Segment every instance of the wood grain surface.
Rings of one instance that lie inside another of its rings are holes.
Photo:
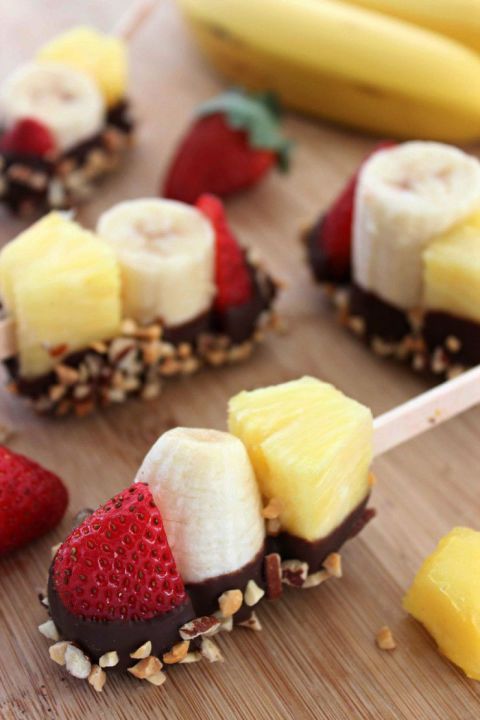
[[[61,475],[70,488],[71,502],[62,526],[45,538],[0,563],[0,720],[44,720],[50,718],[77,720],[140,720],[144,718],[237,718],[268,720],[288,718],[358,719],[472,720],[480,715],[480,687],[438,655],[431,640],[401,609],[401,597],[423,558],[453,525],[464,524],[479,528],[480,408],[436,429],[379,460],[374,467],[379,480],[372,499],[380,514],[361,536],[344,548],[344,578],[310,591],[286,591],[281,603],[261,605],[262,634],[241,629],[219,639],[227,661],[217,665],[200,664],[175,668],[164,687],[156,688],[126,676],[110,676],[103,694],[96,694],[86,683],[67,676],[48,659],[47,642],[36,629],[46,616],[35,595],[45,585],[51,546],[65,536],[78,509],[96,505],[130,483],[143,456],[157,436],[173,424],[225,428],[227,399],[239,390],[283,381],[307,373],[326,379],[379,413],[423,391],[427,385],[403,368],[375,358],[334,323],[318,289],[311,282],[303,261],[297,233],[335,194],[375,140],[292,116],[286,118],[286,128],[297,143],[290,176],[272,175],[263,185],[229,204],[231,218],[242,239],[261,248],[274,272],[288,284],[279,304],[291,327],[287,336],[272,336],[250,363],[170,383],[161,397],[149,403],[133,401],[89,418],[52,421],[35,417],[20,401],[0,391],[0,421],[16,431],[9,443],[14,450],[29,454]],[[81,221],[92,227],[100,212],[119,200],[154,194],[170,153],[195,105],[221,87],[221,81],[205,64],[194,47],[171,0],[163,0],[156,14],[132,41],[132,93],[140,123],[138,144],[121,173],[105,182],[96,199],[80,212]],[[127,0],[84,0],[80,3],[60,3],[53,0],[1,0],[0,68],[3,76],[55,32],[79,22],[91,22],[107,30],[128,4]],[[385,623],[391,627],[399,645],[393,653],[379,652],[374,643],[375,632]],[[8,241],[24,224],[1,215],[1,241]]]

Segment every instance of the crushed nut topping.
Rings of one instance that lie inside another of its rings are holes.
[[[86,679],[89,677],[92,667],[90,659],[85,655],[81,649],[71,643],[68,643],[65,652],[65,666],[68,672],[74,677],[81,679]]]
[[[341,555],[338,553],[330,553],[327,557],[322,564],[323,566],[331,576],[338,578],[342,578],[342,566]]]
[[[70,644],[66,641],[60,641],[49,647],[49,655],[52,661],[62,666],[65,665],[65,655],[67,647]]]
[[[257,585],[257,583],[252,579],[248,581],[245,591],[244,598],[245,604],[250,607],[256,605],[262,598],[265,594],[265,591]]]
[[[99,664],[101,668],[112,667],[116,666],[119,662],[119,657],[117,651],[111,651],[102,655],[99,659]]]
[[[59,633],[53,621],[50,619],[38,626],[38,629],[42,635],[43,635],[48,639],[55,641],[59,641],[60,637]]]
[[[378,631],[376,635],[376,643],[380,650],[394,650],[396,647],[396,643],[391,630],[388,626],[382,626]]]
[[[282,593],[282,580],[281,559],[279,553],[272,553],[265,556],[265,573],[267,584],[267,597],[270,599],[278,598]]]
[[[180,662],[185,658],[188,653],[190,642],[191,641],[185,640],[181,642],[174,645],[170,650],[170,651],[164,654],[162,659],[165,664],[174,664]]]
[[[200,651],[201,656],[208,660],[210,663],[217,662],[223,662],[224,660],[223,656],[220,650],[216,644],[212,640],[207,637],[203,637],[202,639]]]
[[[150,683],[156,686],[160,686],[163,685],[167,678],[166,674],[164,672],[160,671],[146,677],[145,679]]]
[[[133,652],[129,654],[132,659],[142,659],[146,658],[151,655],[152,645],[151,641],[147,641],[138,648]]]
[[[243,594],[238,588],[233,590],[228,590],[221,595],[218,600],[220,612],[224,618],[232,617],[241,607],[243,602]]]
[[[194,651],[186,654],[186,656],[179,662],[182,664],[188,664],[198,662],[202,660],[202,656],[200,652],[198,651]]]
[[[130,673],[139,679],[146,679],[160,672],[162,665],[161,661],[156,656],[150,656],[141,660],[133,666],[128,668],[128,672]]]
[[[88,683],[98,692],[102,691],[107,679],[106,673],[101,668],[99,665],[93,665],[90,673],[88,677]]]
[[[262,626],[255,612],[252,612],[251,617],[246,620],[239,623],[238,625],[242,627],[256,631],[262,631]]]
[[[195,619],[187,623],[180,628],[179,633],[183,640],[191,640],[199,636],[212,635],[219,631],[221,623],[215,616],[204,616]]]
[[[445,345],[450,352],[454,353],[458,353],[460,350],[462,346],[461,341],[456,337],[451,335],[447,337],[445,341]]]
[[[279,518],[266,519],[266,529],[267,535],[275,537],[280,533],[281,529],[281,524]]]
[[[51,557],[53,558],[60,547],[61,547],[62,543],[60,542],[51,547]]]
[[[328,571],[324,569],[308,575],[303,584],[301,589],[307,589],[311,588],[316,587],[327,580],[331,578],[332,576]]]
[[[284,584],[299,588],[303,586],[308,574],[308,563],[293,559],[282,562],[281,567],[281,573],[282,571],[281,579]]]

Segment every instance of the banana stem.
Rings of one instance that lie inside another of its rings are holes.
[[[111,34],[122,39],[128,43],[150,15],[157,4],[157,0],[139,0],[130,7],[120,18],[112,29]]]
[[[448,381],[420,395],[376,418],[374,422],[374,458],[399,445],[448,420],[480,403],[480,365],[453,379]]]

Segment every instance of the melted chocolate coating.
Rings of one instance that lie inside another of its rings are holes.
[[[269,538],[267,552],[278,552],[283,560],[295,559],[309,563],[309,574],[321,569],[323,562],[330,553],[338,551],[345,542],[358,534],[363,528],[375,515],[375,510],[365,508],[369,499],[369,494],[329,535],[316,541],[309,541],[286,532],[282,532],[277,536]]]
[[[442,347],[451,364],[459,364],[469,366],[480,364],[480,323],[451,315],[447,313],[438,311],[426,313],[423,331],[423,335],[428,348],[432,353],[437,347]],[[450,352],[444,342],[450,337],[454,337],[460,341],[460,347],[458,352]]]
[[[236,571],[206,580],[202,582],[186,585],[186,590],[192,601],[197,616],[210,615],[219,610],[218,599],[222,593],[228,590],[240,589],[243,594],[249,580],[253,579],[260,588],[265,588],[265,582],[263,574],[263,565],[265,550],[263,546],[251,562]],[[234,616],[234,622],[242,622],[250,617],[252,610],[249,606],[243,604],[239,611]]]
[[[350,315],[355,316],[361,316],[365,322],[365,337],[367,341],[372,337],[377,336],[388,342],[399,342],[406,336],[413,333],[406,313],[385,301],[374,294],[361,288],[353,283],[351,287],[350,300]]]
[[[351,278],[351,268],[346,271],[341,273],[332,266],[332,263],[322,243],[322,230],[325,216],[323,214],[316,223],[309,229],[305,233],[303,239],[307,253],[307,260],[315,280],[321,283],[335,283],[341,284],[348,283]]]
[[[48,585],[49,612],[61,636],[65,639],[76,643],[95,663],[104,654],[115,650],[119,657],[119,663],[112,669],[123,670],[137,663],[129,655],[146,642],[150,640],[152,644],[152,654],[160,658],[175,644],[180,641],[179,628],[196,617],[190,599],[180,606],[163,615],[148,620],[130,621],[96,621],[73,615],[64,605],[54,586],[53,577],[50,569]]]

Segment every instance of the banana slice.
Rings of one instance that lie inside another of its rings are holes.
[[[167,535],[181,574],[186,583],[195,583],[236,571],[252,561],[262,547],[265,534],[264,523],[261,513],[261,501],[253,470],[243,443],[228,433],[202,429],[176,428],[162,435],[147,454],[135,480],[149,483],[155,501],[161,509]]]
[[[168,326],[176,326],[195,318],[211,306],[215,292],[214,279],[214,232],[211,225],[200,212],[188,205],[178,202],[159,199],[140,199],[120,203],[101,215],[97,225],[97,233],[116,251],[122,274],[124,316],[144,324],[160,319]]]
[[[59,151],[65,151],[94,136],[100,131],[104,123],[105,105],[97,86],[86,74],[57,63],[30,63],[19,68],[4,82],[0,95],[0,113],[3,125],[8,128],[21,118],[29,117],[37,119],[50,129],[55,137]]]
[[[356,193],[353,235],[353,274],[357,284],[395,306],[407,310],[420,305],[422,296],[422,251],[438,235],[480,207],[480,164],[478,160],[451,146],[430,142],[411,142],[375,153],[366,163],[361,171]]]

